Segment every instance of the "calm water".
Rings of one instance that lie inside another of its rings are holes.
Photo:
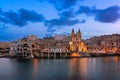
[[[0,58],[0,80],[120,80],[120,57],[98,57],[96,58],[82,58],[64,59],[36,59],[28,61],[21,61],[14,59]]]

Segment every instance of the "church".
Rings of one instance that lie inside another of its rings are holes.
[[[75,33],[74,29],[72,29],[71,36],[71,41],[69,43],[70,47],[70,51],[75,52],[86,52],[87,50],[87,49],[84,43],[81,38],[82,36],[80,29],[78,30],[79,31]]]

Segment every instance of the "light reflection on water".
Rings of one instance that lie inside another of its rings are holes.
[[[27,61],[20,61],[16,59],[12,59],[0,58],[0,80],[120,80],[120,57],[114,56],[116,57],[105,57],[87,58],[81,58],[63,59],[35,59]]]

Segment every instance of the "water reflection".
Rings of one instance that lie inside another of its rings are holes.
[[[38,75],[38,59],[33,59],[33,80],[37,80],[36,79]]]
[[[21,61],[14,59],[10,59],[0,58],[0,80],[120,80],[120,57],[114,56],[116,57],[106,57],[88,58],[81,58],[63,59],[35,59],[27,61]]]
[[[117,57],[114,57],[115,62],[118,63],[119,61],[119,57],[115,56]]]
[[[85,80],[85,76],[87,76],[87,58],[80,58],[82,59],[73,58],[75,59],[71,59],[70,62],[70,66],[71,76],[70,74],[71,79],[74,79],[72,80],[77,79],[84,79]]]

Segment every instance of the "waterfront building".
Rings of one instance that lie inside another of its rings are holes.
[[[17,49],[16,54],[18,58],[32,58],[33,57],[32,50],[32,44],[31,40],[30,40],[26,38],[21,38],[23,39],[18,40],[16,46],[16,51]]]
[[[30,41],[34,41],[38,39],[37,36],[33,35],[29,35],[28,37],[27,35],[27,39],[32,40]]]
[[[0,42],[0,54],[7,54],[5,53],[9,54],[11,42]]]
[[[69,38],[71,37],[67,36],[62,35],[53,37],[47,38],[45,38],[41,41],[44,41],[41,43],[45,43],[42,45],[44,46],[41,51],[40,56],[41,57],[68,57],[69,54],[70,56],[69,51]]]
[[[16,56],[17,46],[16,48],[17,44],[17,41],[12,41],[14,42],[11,42],[9,54],[10,54],[10,57],[12,57]]]
[[[32,35],[27,36],[27,39],[30,40],[31,44],[31,48],[32,54],[33,56],[37,56],[40,52],[40,40],[36,37],[38,36]]]
[[[86,52],[87,50],[87,48],[81,38],[82,36],[81,31],[80,33],[80,28],[76,34],[75,35],[74,29],[72,29],[71,36],[71,41],[69,43],[70,47],[70,51],[81,52]]]
[[[31,36],[28,36],[24,38],[17,41],[15,42],[17,42],[16,45],[16,53],[18,57],[23,57],[23,56],[25,57],[30,55],[31,54],[36,57],[46,57],[46,56],[48,57],[48,52],[49,53],[54,53],[54,56],[51,56],[51,54],[49,54],[50,55],[49,57],[58,57],[59,54],[64,53],[68,53],[69,51],[69,42],[70,38],[69,36],[65,36],[62,38],[61,38],[62,36],[48,37],[42,38],[44,39],[39,39],[35,36],[33,35],[29,35]],[[11,46],[11,49],[12,49],[13,49],[13,46]],[[12,50],[10,50],[12,51],[9,53],[12,53],[13,50]],[[45,54],[47,53],[47,55]]]
[[[116,53],[120,52],[120,35],[118,34],[111,34],[113,35],[108,35],[98,36],[92,37],[89,39],[88,39],[85,41],[87,45],[88,51],[88,52],[95,53]]]

